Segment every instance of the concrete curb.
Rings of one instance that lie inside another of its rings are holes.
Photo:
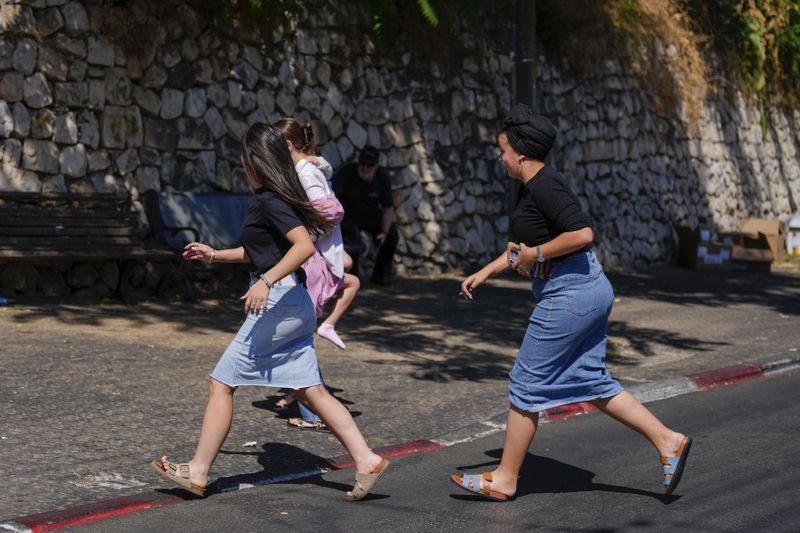
[[[0,522],[0,532],[33,533],[59,530],[68,527],[107,519],[145,509],[175,504],[185,501],[183,497],[176,495],[180,490],[176,488],[174,492],[150,491],[136,495],[113,498],[58,510],[15,518]],[[739,364],[684,376],[627,388],[642,404],[736,383],[800,368],[800,356],[792,355],[762,364]],[[374,450],[386,459],[433,452],[442,448],[469,441],[505,430],[505,410],[488,418],[430,440],[422,439]],[[266,485],[314,476],[333,470],[353,468],[352,460],[349,455],[342,455],[319,461],[296,465],[281,472],[261,473],[237,477],[235,481],[212,484],[210,492],[235,492],[256,486]],[[548,409],[540,417],[541,422],[548,423],[598,411],[589,403],[582,402]]]

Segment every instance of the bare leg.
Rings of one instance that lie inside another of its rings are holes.
[[[298,400],[307,404],[322,420],[354,459],[357,471],[361,473],[370,473],[383,460],[380,456],[372,452],[347,409],[320,385],[317,385],[303,389],[298,389],[295,393]]]
[[[503,452],[500,465],[492,474],[493,481],[487,484],[494,490],[510,496],[516,494],[517,480],[523,463],[538,427],[539,413],[532,413],[523,411],[511,405],[509,412]]]
[[[330,314],[323,323],[334,327],[338,321],[347,309],[354,299],[360,287],[360,282],[358,278],[351,274],[345,274],[344,282],[341,296],[335,300],[332,310]]]
[[[236,389],[228,386],[212,378],[209,378],[209,395],[199,439],[194,457],[189,462],[191,483],[204,488],[208,483],[208,476],[210,469],[218,454],[230,428],[233,414],[233,395]],[[162,462],[167,468],[167,457],[163,456]]]
[[[669,429],[627,391],[623,391],[617,395],[611,398],[600,399],[590,402],[596,407],[611,417],[643,435],[654,445],[661,455],[669,456],[674,454],[685,436]]]

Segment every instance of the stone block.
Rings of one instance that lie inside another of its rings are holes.
[[[26,106],[38,109],[47,106],[53,103],[53,96],[50,92],[50,86],[47,82],[47,80],[41,72],[26,77],[22,87],[22,97]]]
[[[88,86],[86,82],[65,82],[63,83],[55,83],[54,87],[55,91],[55,102],[59,105],[71,107],[85,107],[88,103]]]
[[[176,123],[172,121],[168,121],[150,117],[144,117],[144,145],[150,147],[163,151],[169,152],[173,151],[177,148],[178,134],[178,127]]]
[[[78,119],[78,139],[81,143],[94,149],[98,148],[100,140],[100,132],[97,120],[93,112],[89,110],[84,110],[80,115]]]
[[[87,161],[85,147],[80,144],[76,144],[78,145],[65,147],[61,152],[59,160],[60,166],[60,172],[66,176],[75,177],[82,177],[86,175]]]
[[[184,92],[170,88],[162,90],[161,99],[160,117],[167,120],[176,118],[182,115],[183,111],[184,97]]]
[[[104,147],[121,149],[128,147],[138,147],[142,145],[143,141],[143,131],[141,115],[138,107],[131,106],[127,107],[111,106],[106,106],[102,116],[102,142]]]
[[[24,169],[53,174],[58,173],[59,169],[59,151],[57,145],[51,141],[31,139],[25,139],[23,146],[23,155],[22,160]]]
[[[207,123],[201,119],[183,118],[178,120],[178,148],[192,150],[213,149],[213,145],[214,137]]]
[[[36,67],[37,59],[37,51],[38,47],[35,41],[31,39],[20,39],[17,43],[13,53],[11,62],[14,69],[27,76],[33,73]]]
[[[88,51],[87,60],[89,64],[111,67],[115,66],[115,53],[113,45],[106,42],[95,37],[91,36],[88,39]]]
[[[75,114],[71,112],[67,112],[56,117],[55,123],[53,140],[58,143],[63,144],[76,144],[78,141],[78,126]]]
[[[21,73],[13,71],[7,71],[2,74],[2,78],[0,80],[0,100],[7,102],[16,102],[22,100],[24,87],[24,78]]]

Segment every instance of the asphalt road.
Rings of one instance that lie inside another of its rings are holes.
[[[86,532],[201,531],[217,532],[344,531],[591,531],[595,532],[660,531],[722,532],[727,531],[800,532],[800,469],[795,448],[800,434],[800,371],[648,404],[651,409],[668,424],[694,437],[694,444],[681,485],[673,497],[664,497],[657,454],[641,437],[601,414],[592,414],[542,426],[525,465],[516,501],[504,504],[479,500],[451,485],[446,474],[457,469],[492,468],[499,458],[502,433],[428,454],[396,460],[371,499],[355,504],[343,501],[343,493],[352,480],[353,470],[339,471],[286,484],[276,484],[145,511],[73,529]]]

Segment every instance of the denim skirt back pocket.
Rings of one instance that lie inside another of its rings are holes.
[[[576,316],[582,317],[594,312],[597,308],[597,277],[589,278],[587,277],[579,281],[577,280],[571,280],[566,283],[567,294],[566,295],[566,307],[569,312]]]

